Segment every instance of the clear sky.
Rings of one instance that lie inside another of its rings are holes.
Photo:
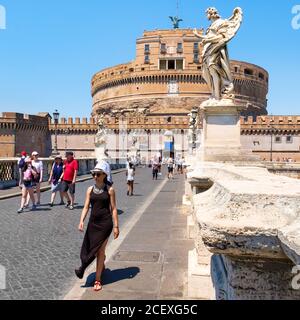
[[[168,15],[176,15],[176,0],[153,0],[149,1],[133,0],[117,0],[111,1],[87,0],[0,0],[0,5],[5,6],[7,23],[5,31],[0,29],[0,112],[9,111],[28,113],[47,112],[52,113],[57,107],[63,117],[90,116],[91,110],[90,82],[92,75],[103,68],[130,61],[135,58],[135,40],[142,35],[143,31],[160,28],[171,28]],[[230,58],[258,64],[270,72],[269,113],[278,114],[300,114],[300,88],[299,84],[300,72],[300,30],[292,29],[293,5],[300,4],[300,0],[215,0],[180,0],[180,15],[184,20],[181,27],[208,27],[208,22],[204,14],[206,7],[216,6],[224,18],[230,17],[235,6],[242,6],[245,15],[242,27],[238,35],[229,45]]]

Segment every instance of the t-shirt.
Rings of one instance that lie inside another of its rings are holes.
[[[172,158],[169,158],[167,164],[168,164],[168,168],[173,168],[174,163]]]
[[[72,182],[74,177],[75,171],[78,171],[79,168],[77,160],[73,159],[71,162],[65,161],[64,164],[64,175],[63,180],[65,181]]]
[[[128,169],[127,180],[130,181],[134,181],[134,169],[129,169],[131,168]]]
[[[56,162],[53,166],[53,172],[52,181],[54,185],[58,184],[60,178],[63,172],[63,164],[57,165]]]
[[[42,172],[43,168],[43,162],[41,160],[35,161],[33,159],[32,164],[32,166],[35,168],[37,173],[40,174]]]

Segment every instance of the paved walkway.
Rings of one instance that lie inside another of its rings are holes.
[[[82,292],[82,300],[126,300],[161,299],[165,300],[186,298],[188,257],[188,251],[193,249],[194,241],[187,239],[187,218],[182,209],[182,199],[184,192],[184,180],[182,176],[177,176],[174,180],[165,182],[160,192],[145,210],[137,222],[106,264],[106,269],[103,276],[103,291],[96,293],[91,289],[95,275],[91,269],[87,279],[81,284],[86,287]],[[68,298],[74,298],[71,294]]]
[[[77,229],[87,188],[92,184],[92,180],[77,184],[76,200],[77,204],[75,211],[71,211],[60,206],[50,207],[43,205],[34,212],[27,210],[21,215],[16,214],[20,204],[20,198],[14,198],[0,201],[0,213],[1,217],[0,230],[1,239],[0,264],[7,269],[7,290],[0,290],[0,299],[14,300],[41,299],[48,300],[63,299],[77,282],[74,272],[74,268],[79,266],[80,262],[79,257],[83,236]],[[151,168],[141,169],[137,170],[136,183],[136,197],[126,197],[126,178],[124,172],[115,175],[114,178],[119,211],[119,216],[122,235],[120,239],[127,234],[122,245],[121,250],[136,250],[162,252],[160,259],[155,268],[156,272],[167,274],[167,263],[176,258],[180,270],[184,270],[184,263],[180,260],[188,258],[186,254],[182,257],[183,248],[182,241],[173,238],[178,234],[178,239],[183,236],[178,228],[184,228],[185,219],[179,216],[179,208],[183,183],[179,179],[171,182],[165,186],[155,201],[151,203],[157,193],[167,183],[165,178],[158,181],[152,181]],[[141,270],[134,278],[132,284],[137,281],[142,285],[141,277],[148,278],[150,273],[143,270],[147,263],[138,263],[134,261],[128,264]],[[118,275],[118,272],[112,272],[117,290],[122,289],[123,282]],[[112,260],[108,266],[112,270],[123,269],[123,262],[116,262]],[[108,256],[113,256],[117,248],[116,242],[111,240],[109,245]],[[50,191],[42,193],[42,204],[48,204],[50,197]],[[171,251],[178,247],[178,251],[174,257]],[[155,295],[154,290],[151,286],[147,291]],[[136,290],[129,284],[128,290]],[[149,203],[150,207],[144,212]],[[104,292],[108,291],[107,285]],[[167,250],[166,244],[170,245]]]

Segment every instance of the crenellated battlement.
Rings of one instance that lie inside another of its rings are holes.
[[[48,130],[49,122],[51,118],[51,116],[47,113],[40,113],[37,115],[32,115],[10,112],[3,112],[0,116],[0,128],[3,129],[25,130],[44,131]]]
[[[293,133],[300,134],[300,116],[294,115],[296,116],[259,116],[255,118],[250,116],[251,117],[241,117],[241,134],[259,134],[264,133],[268,134],[272,131],[275,133]]]
[[[92,117],[88,119],[87,117],[81,118],[77,117],[73,118],[72,117],[66,118],[63,117],[59,119],[59,124],[57,125],[95,125],[96,123],[94,118]],[[52,120],[50,124],[53,125],[54,125],[54,120]]]

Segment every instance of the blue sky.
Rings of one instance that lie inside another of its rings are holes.
[[[6,8],[7,22],[7,30],[0,30],[0,112],[11,111],[34,114],[41,111],[52,112],[58,108],[62,116],[90,116],[91,108],[90,83],[92,75],[103,68],[131,61],[135,56],[135,40],[146,30],[172,27],[167,16],[176,14],[176,0],[153,0],[149,1],[133,0],[116,0],[112,1],[86,0],[0,0],[0,4]],[[208,22],[204,14],[206,7],[213,6],[218,8],[222,16],[226,18],[230,16],[234,7],[241,6],[245,14],[244,23],[238,35],[230,44],[230,57],[260,65],[270,72],[269,113],[276,114],[300,114],[299,96],[300,92],[299,80],[300,74],[300,30],[294,30],[291,25],[293,5],[300,4],[300,0],[243,0],[239,1],[229,0],[208,1],[204,0],[180,0],[180,15],[184,20],[182,27],[208,27]]]

